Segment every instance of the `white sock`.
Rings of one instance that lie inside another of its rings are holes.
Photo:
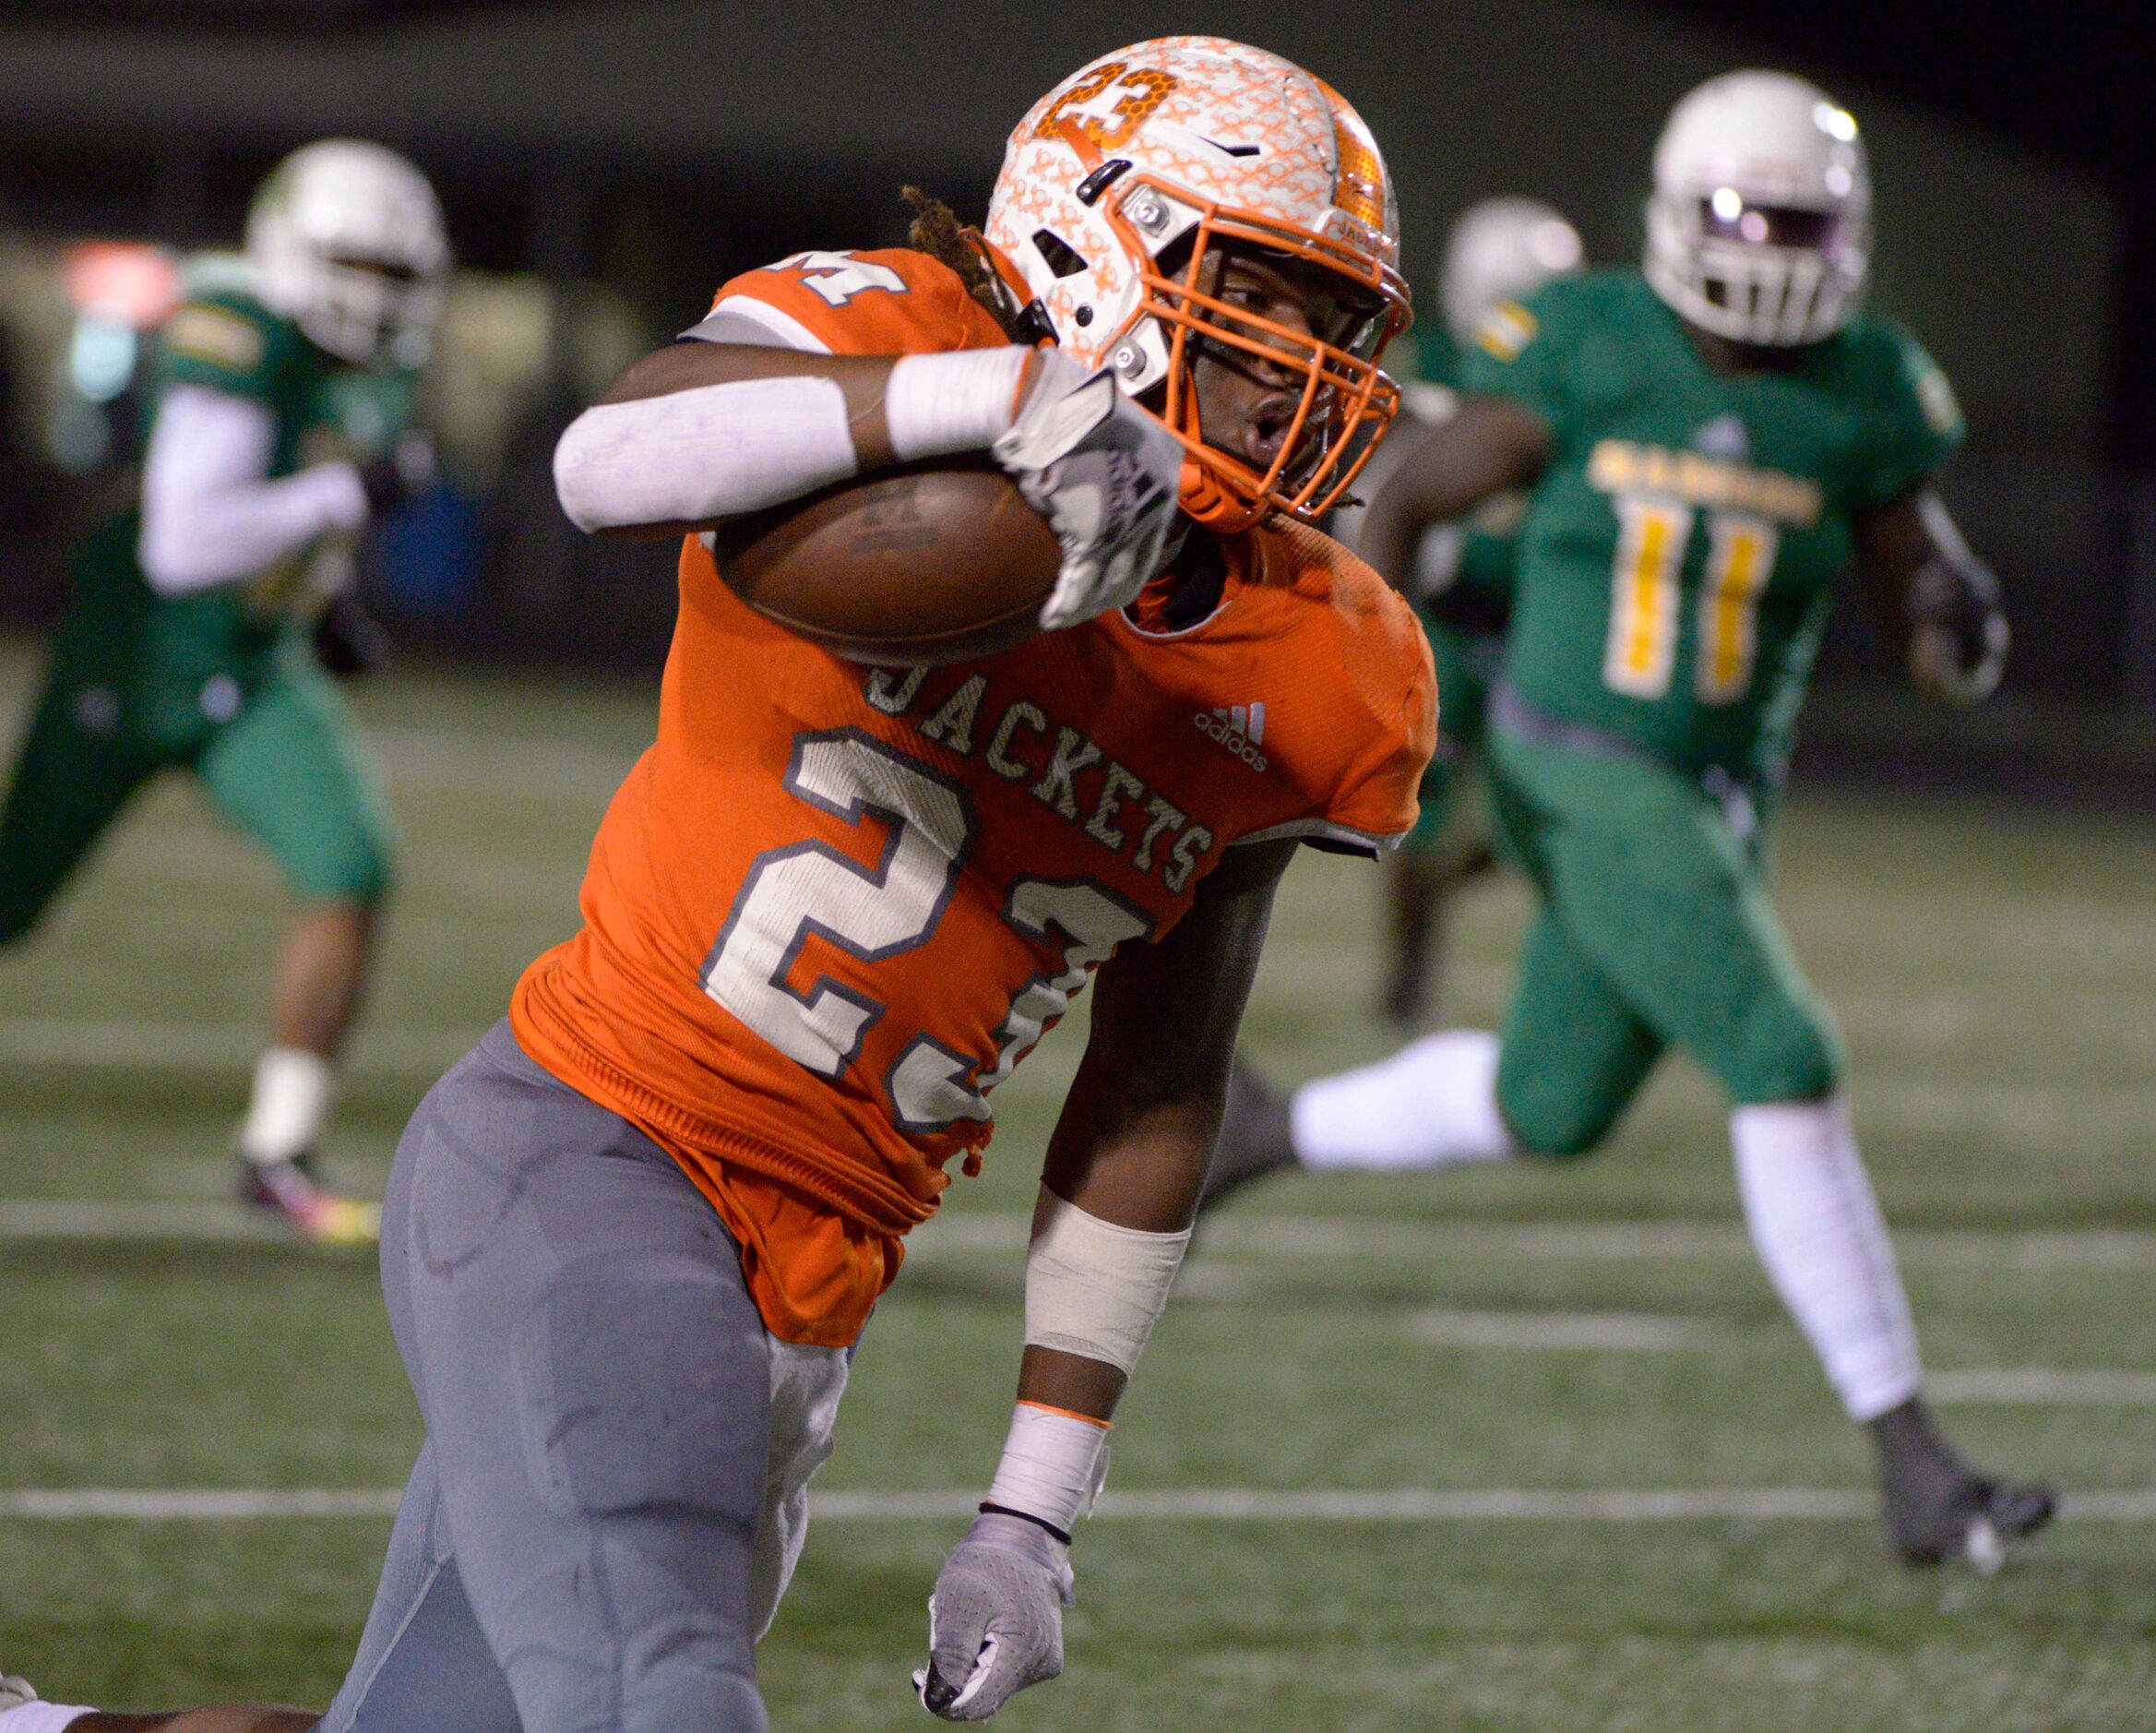
[[[90,1707],[64,1705],[35,1701],[0,1712],[0,1733],[59,1733],[79,1718],[99,1712]]]
[[[257,1062],[251,1102],[239,1134],[239,1150],[246,1159],[260,1165],[290,1159],[312,1149],[319,1138],[334,1095],[335,1073],[331,1061],[304,1049],[279,1046],[266,1050]]]
[[[1295,1092],[1291,1104],[1291,1139],[1302,1163],[1315,1168],[1412,1168],[1502,1160],[1517,1153],[1497,1108],[1495,1085],[1501,1046],[1495,1033],[1452,1031],[1423,1038],[1376,1064],[1312,1081]]]
[[[1916,1395],[1922,1372],[1913,1326],[1886,1229],[1852,1130],[1845,1101],[1836,1096],[1824,1102],[1741,1106],[1731,1114],[1731,1132],[1739,1185],[1751,1237],[1774,1285],[1811,1344],[1852,1418],[1864,1423]]]

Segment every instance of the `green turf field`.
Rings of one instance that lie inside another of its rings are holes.
[[[1019,1699],[1008,1726],[1104,1733],[1260,1728],[1796,1733],[2122,1733],[2156,1725],[2156,832],[2149,819],[1838,795],[1795,801],[1782,855],[1791,926],[1854,1046],[1856,1116],[1903,1258],[1948,1423],[1983,1461],[2055,1476],[2069,1499],[2063,1524],[1997,1580],[1893,1569],[1868,1514],[1868,1462],[1744,1248],[1717,1103],[1697,1076],[1673,1065],[1604,1156],[1571,1169],[1289,1181],[1239,1201],[1209,1231],[1125,1407],[1108,1500],[1080,1537],[1067,1678]],[[136,811],[41,937],[0,964],[0,1657],[63,1700],[137,1707],[218,1693],[326,1701],[357,1633],[387,1524],[379,1514],[231,1516],[164,1497],[197,1490],[375,1492],[400,1481],[417,1436],[368,1262],[247,1237],[224,1202],[226,1162],[283,901],[269,872],[176,785]],[[842,1730],[927,1725],[906,1693],[935,1568],[994,1465],[1015,1369],[1022,1209],[1078,1032],[1066,1029],[997,1095],[1004,1131],[982,1181],[960,1184],[870,1331],[805,1563],[762,1660],[778,1725]],[[410,843],[384,973],[329,1153],[344,1178],[377,1187],[403,1116],[434,1074],[495,1019],[523,962],[569,929],[582,856],[600,808],[650,724],[653,687],[403,674],[359,694]],[[1292,873],[1246,1033],[1253,1052],[1291,1079],[1385,1050],[1370,1014],[1375,873],[1312,855]],[[1505,885],[1474,895],[1458,940],[1451,1010],[1478,1022],[1499,1011],[1525,900]],[[0,656],[0,736],[21,713],[30,664]],[[156,1495],[97,1516],[88,1488]]]

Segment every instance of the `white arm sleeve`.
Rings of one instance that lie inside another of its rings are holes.
[[[583,412],[563,434],[554,460],[559,502],[573,523],[585,531],[708,521],[775,506],[857,473],[858,464],[841,388],[828,378],[796,376],[718,384],[595,407]]]
[[[572,423],[556,448],[554,469],[558,495],[566,516],[584,531],[706,522],[776,506],[858,473],[859,462],[841,388],[833,380],[804,375],[718,384],[593,407]],[[1029,375],[1029,350],[1008,347],[899,357],[891,371],[883,407],[894,456],[905,462],[986,448],[1010,426]],[[726,344],[750,335],[788,338],[779,346],[807,350],[814,337],[765,327],[777,310],[727,311],[729,305],[758,305],[736,296],[685,336]]]
[[[161,400],[146,460],[139,557],[149,584],[161,594],[177,595],[249,578],[328,531],[356,529],[369,515],[365,493],[356,468],[345,461],[324,463],[278,480],[267,480],[276,427],[271,410],[258,402],[201,386],[179,386]]]

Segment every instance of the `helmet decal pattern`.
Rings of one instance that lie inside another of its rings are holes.
[[[1102,57],[1041,98],[1013,131],[983,232],[1005,275],[1038,301],[1063,350],[1085,366],[1113,368],[1122,388],[1162,418],[1186,447],[1185,508],[1218,526],[1248,523],[1271,509],[1313,519],[1331,502],[1390,415],[1398,392],[1375,365],[1385,339],[1409,323],[1406,286],[1400,276],[1397,206],[1376,142],[1346,100],[1291,61],[1222,38],[1177,37],[1139,43]],[[1276,327],[1252,350],[1249,320],[1222,329],[1232,311],[1197,293],[1198,264],[1209,245],[1255,246],[1337,272],[1390,310],[1384,334],[1357,356]],[[1306,377],[1296,438],[1326,454],[1320,464],[1279,462],[1263,477],[1206,445],[1184,376],[1193,338],[1222,341]],[[1089,178],[1113,161],[1127,165],[1104,180]]]

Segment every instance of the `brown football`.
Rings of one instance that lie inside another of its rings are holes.
[[[939,664],[989,656],[1030,637],[1056,577],[1060,556],[1054,534],[1007,478],[990,465],[957,467],[943,464],[884,471],[722,525],[715,535],[714,557],[728,586],[756,612],[851,660],[892,665]]]

